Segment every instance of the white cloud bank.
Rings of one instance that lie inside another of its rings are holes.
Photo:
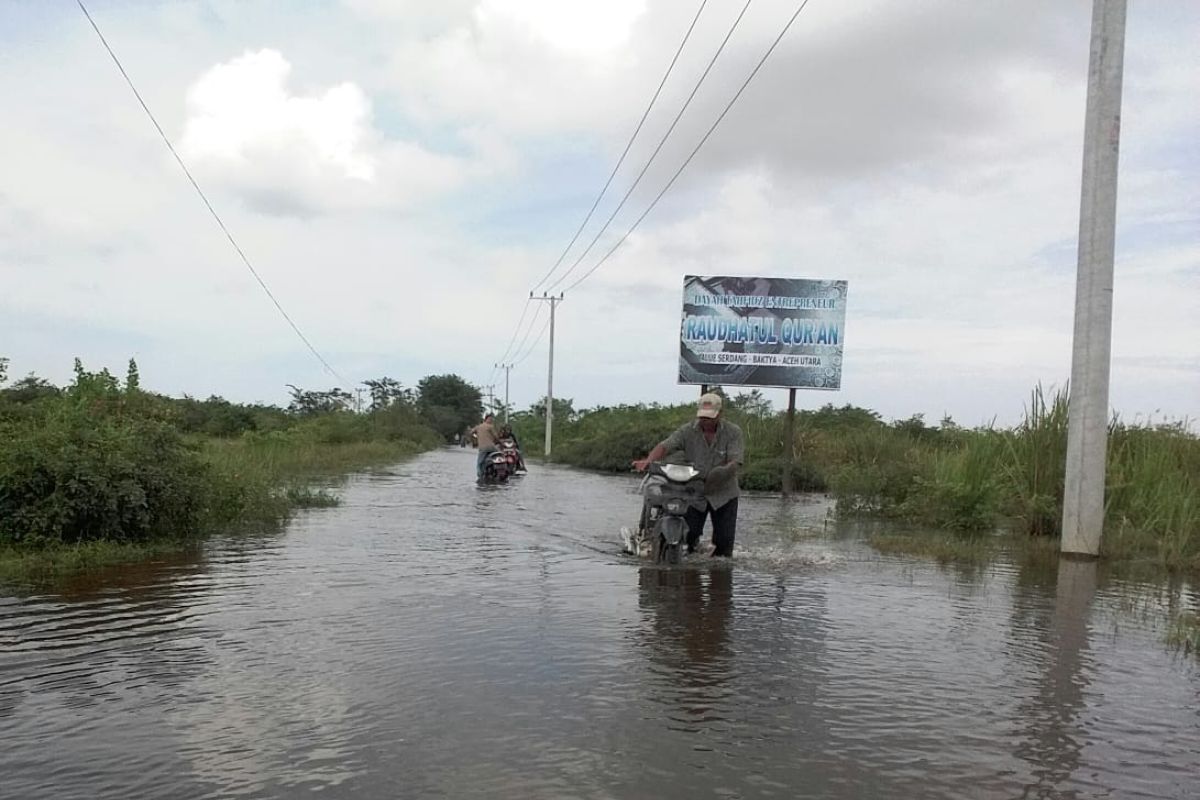
[[[213,66],[190,87],[187,94],[187,116],[180,144],[181,155],[207,177],[233,189],[255,208],[270,213],[312,214],[325,211],[410,204],[445,192],[462,184],[469,167],[463,160],[430,152],[417,144],[388,140],[373,126],[371,101],[360,87],[350,81],[306,95],[293,93],[287,84],[293,66],[275,49],[262,49]]]

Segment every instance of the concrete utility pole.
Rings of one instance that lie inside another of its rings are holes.
[[[1103,527],[1110,367],[1114,250],[1126,0],[1094,0],[1087,94],[1076,293],[1061,552],[1097,556]]]
[[[561,292],[558,296],[548,295],[544,293],[542,297],[532,299],[540,301],[549,302],[550,306],[548,381],[548,385],[546,401],[546,423],[544,453],[547,457],[551,455],[552,445],[553,401],[553,376],[555,333],[555,314],[557,304],[563,301],[564,296]]]
[[[488,412],[494,413],[494,384],[489,384],[484,387],[487,391],[487,396],[488,400],[487,407]]]
[[[504,411],[504,421],[506,425],[509,421],[509,395],[510,373],[514,365],[510,363],[508,364],[496,363],[495,367],[499,369],[503,369],[505,374]]]

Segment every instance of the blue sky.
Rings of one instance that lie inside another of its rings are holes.
[[[680,287],[683,274],[757,274],[850,280],[843,390],[801,394],[801,406],[854,402],[893,417],[951,415],[965,424],[1014,420],[1035,383],[1062,384],[1068,376],[1090,3],[813,0],[762,72],[673,190],[605,266],[570,295],[560,310],[556,389],[580,405],[690,398],[695,389],[675,386]],[[485,383],[510,338],[527,292],[565,247],[624,145],[699,2],[500,0],[354,0],[314,2],[92,0],[90,9],[177,147],[276,296],[348,383],[388,374],[410,385],[429,372],[455,372]],[[160,391],[281,402],[288,382],[314,388],[335,384],[277,314],[203,209],[73,3],[16,2],[0,5],[0,275],[0,355],[12,359],[11,372],[66,380],[74,357],[119,369],[136,355],[145,384]],[[1134,3],[1129,10],[1115,295],[1112,404],[1124,416],[1200,417],[1200,132],[1199,5]],[[792,0],[756,0],[676,132],[597,250],[602,253],[626,230],[705,130],[794,8]],[[583,241],[587,242],[632,180],[743,4],[710,0],[672,78]],[[545,341],[512,374],[513,401],[525,406],[545,392]]]

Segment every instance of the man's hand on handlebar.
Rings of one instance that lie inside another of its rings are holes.
[[[633,469],[638,472],[645,472],[651,462],[650,459],[646,459],[634,460],[632,463]]]

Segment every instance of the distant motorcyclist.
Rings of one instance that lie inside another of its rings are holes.
[[[494,424],[494,415],[488,412],[481,423],[471,430],[471,434],[478,447],[477,464],[477,478],[483,478],[483,467],[487,456],[496,451],[499,434]]]
[[[702,534],[705,521],[711,514],[713,533],[714,557],[732,557],[736,528],[739,489],[737,473],[744,460],[744,435],[738,426],[721,418],[722,400],[719,395],[708,393],[700,398],[696,420],[682,426],[654,448],[645,459],[635,460],[632,464],[637,471],[645,471],[650,463],[657,462],[670,452],[683,451],[689,463],[703,474],[705,481],[705,504],[703,508],[692,508],[687,511],[688,534],[687,538],[688,552],[693,552]]]

